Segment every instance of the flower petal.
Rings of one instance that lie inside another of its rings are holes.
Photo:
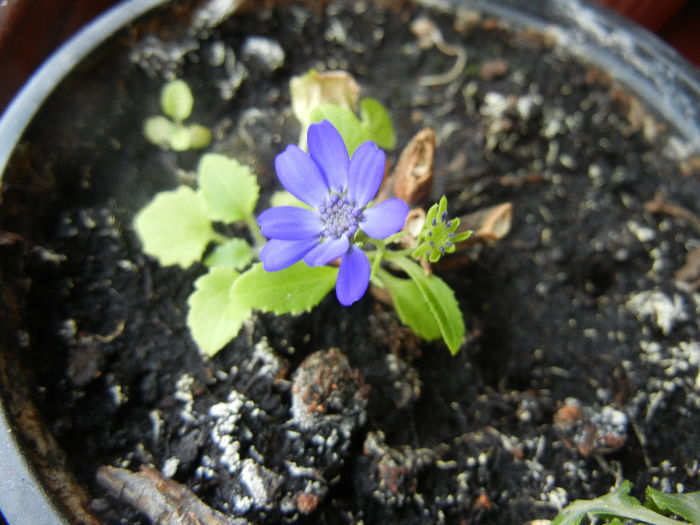
[[[347,236],[342,236],[335,239],[326,239],[319,244],[305,255],[304,260],[309,266],[321,266],[327,264],[340,257],[347,252],[350,243]]]
[[[402,200],[397,198],[393,198],[382,202],[363,211],[363,219],[358,226],[370,237],[377,239],[383,239],[394,233],[398,232],[404,225],[409,209],[407,204]]]
[[[275,162],[275,166],[278,178],[284,187],[296,197],[311,206],[317,208],[328,195],[328,185],[319,167],[307,154],[296,145],[290,144],[285,151],[277,155]]]
[[[329,121],[325,120],[319,123],[310,125],[307,134],[308,151],[311,157],[318,165],[323,173],[330,189],[340,193],[344,191],[347,185],[348,173],[350,163],[347,149],[341,135]]]
[[[377,193],[382,182],[385,170],[385,153],[380,149],[371,141],[367,141],[359,146],[354,153],[350,162],[348,178],[348,197],[356,204],[358,208],[364,208]]]
[[[260,258],[266,271],[277,271],[292,265],[300,260],[313,248],[318,244],[318,238],[309,238],[311,239],[293,240],[287,240],[271,239],[264,245],[260,252]]]
[[[281,206],[267,209],[259,215],[257,221],[260,227],[262,235],[268,238],[273,238],[285,240],[299,240],[319,236],[322,228],[320,217],[317,213],[307,209],[291,206]]]
[[[360,299],[365,293],[369,285],[370,273],[370,264],[368,259],[364,252],[356,246],[353,246],[347,254],[342,257],[336,284],[336,294],[339,302],[345,306],[348,306]]]

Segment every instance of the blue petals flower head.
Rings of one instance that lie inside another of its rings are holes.
[[[359,300],[368,288],[370,276],[370,261],[360,246],[361,232],[372,239],[385,239],[403,228],[408,212],[408,204],[397,198],[389,199],[372,206],[368,206],[379,190],[385,170],[385,154],[371,140],[361,144],[350,158],[345,144],[340,134],[328,120],[310,125],[307,134],[308,154],[292,143],[275,158],[276,173],[284,188],[312,209],[284,206],[270,208],[259,215],[258,220],[262,235],[269,239],[260,252],[260,258],[266,271],[281,270],[303,260],[308,266],[321,266],[341,258],[336,285],[336,294],[340,303],[347,306]]]

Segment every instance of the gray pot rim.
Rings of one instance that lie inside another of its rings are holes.
[[[106,11],[83,28],[52,54],[30,78],[7,108],[0,121],[0,180],[11,155],[25,129],[40,107],[64,78],[93,50],[126,25],[167,0],[127,0]],[[66,523],[65,519],[39,481],[28,458],[23,454],[14,429],[5,412],[4,403],[0,399],[0,473],[0,511],[10,525],[49,525]]]
[[[608,72],[676,126],[676,132],[686,141],[691,152],[700,153],[700,71],[656,36],[603,7],[592,4],[590,0],[501,0],[497,3],[492,0],[416,0],[421,4],[441,10],[470,9],[501,19],[516,27],[529,26],[553,35],[558,43],[572,53]],[[109,9],[81,30],[62,46],[37,70],[10,104],[0,120],[0,179],[15,147],[32,118],[61,81],[92,51],[122,28],[149,11],[170,0],[127,0]],[[38,481],[29,461],[23,454],[0,400],[0,469],[5,475],[0,476],[0,510],[11,525],[66,523],[64,519]]]

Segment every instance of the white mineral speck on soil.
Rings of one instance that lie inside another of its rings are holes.
[[[644,320],[648,318],[653,318],[664,335],[670,335],[677,321],[683,321],[687,320],[688,316],[685,310],[685,303],[681,295],[675,294],[672,299],[667,295],[660,291],[646,291],[633,295],[626,303],[627,308],[637,315],[640,320]]]

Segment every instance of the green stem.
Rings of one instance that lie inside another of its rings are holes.
[[[217,232],[213,232],[213,235],[212,240],[215,242],[219,243],[223,243],[227,242],[231,239],[229,238],[224,235]]]
[[[256,220],[254,216],[251,215],[246,218],[245,222],[252,237],[256,248],[261,248],[268,240],[260,234],[260,229]]]
[[[378,287],[383,289],[386,285],[387,276],[391,277],[389,273],[383,268],[378,267],[375,274],[371,276],[371,283]]]
[[[410,249],[403,249],[394,251],[390,250],[385,252],[385,256],[387,260],[394,260],[402,258],[406,258],[411,260],[410,255],[413,251]]]

